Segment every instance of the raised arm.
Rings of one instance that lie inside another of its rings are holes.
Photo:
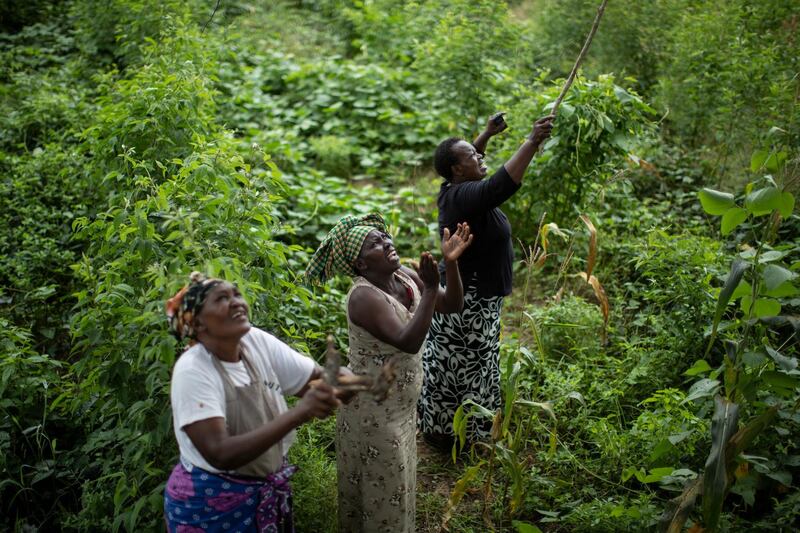
[[[485,128],[474,140],[472,144],[479,153],[484,154],[489,140],[493,136],[503,131],[508,127],[503,116],[506,113],[499,112],[492,115],[488,120]]]
[[[467,223],[458,223],[456,231],[451,235],[448,228],[444,229],[441,247],[445,264],[446,285],[444,289],[440,287],[436,305],[436,311],[442,313],[457,313],[463,309],[463,288],[458,266],[458,259],[466,248],[472,243],[473,236]]]
[[[377,338],[407,353],[417,353],[425,340],[432,318],[438,294],[440,277],[436,263],[429,252],[424,252],[420,258],[419,277],[423,284],[421,301],[408,324],[402,324],[394,310],[382,294],[375,290],[365,287],[356,288],[351,295],[348,306],[350,318],[353,322],[366,330]]]
[[[510,159],[504,165],[506,170],[516,184],[521,183],[526,170],[542,142],[549,137],[553,126],[554,115],[550,115],[541,118],[535,122],[531,133],[525,141]]]
[[[322,381],[307,389],[301,400],[293,407],[255,430],[240,435],[230,436],[223,416],[198,421],[182,427],[200,453],[211,465],[220,470],[227,471],[235,469],[252,461],[276,444],[292,430],[313,418],[327,418],[340,403],[335,396],[334,389]]]
[[[472,243],[473,238],[468,223],[457,223],[456,232],[451,235],[448,228],[444,229],[441,247],[445,264],[446,288],[439,287],[436,300],[435,311],[441,313],[457,313],[463,309],[463,288],[458,266],[458,259],[467,247]],[[418,274],[407,267],[402,267],[403,271],[417,284],[421,291],[424,285]]]

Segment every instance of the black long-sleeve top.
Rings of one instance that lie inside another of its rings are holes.
[[[472,244],[464,252],[458,261],[462,282],[465,288],[471,285],[476,287],[478,295],[482,297],[506,296],[512,292],[512,267],[514,259],[510,223],[499,207],[519,189],[521,184],[515,183],[503,166],[488,179],[456,183],[444,182],[440,189],[437,201],[439,211],[438,218],[440,238],[446,226],[453,234],[459,222],[467,222],[474,236]],[[440,271],[444,271],[443,261],[440,265]]]

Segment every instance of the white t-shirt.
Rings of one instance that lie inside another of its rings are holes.
[[[221,472],[209,464],[196,448],[183,428],[196,421],[218,417],[225,418],[225,394],[223,380],[212,361],[213,355],[201,344],[196,344],[181,355],[175,365],[171,381],[171,399],[174,429],[183,464],[188,467],[194,465],[212,472]],[[314,360],[300,354],[278,339],[258,328],[253,327],[241,340],[254,367],[265,381],[266,388],[275,398],[280,414],[288,410],[283,396],[297,393],[308,381],[315,367]],[[221,362],[235,386],[247,385],[250,381],[243,360],[236,363]],[[286,455],[292,439],[285,437],[280,443]]]

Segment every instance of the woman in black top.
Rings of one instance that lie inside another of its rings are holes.
[[[465,251],[458,261],[464,290],[464,310],[459,314],[434,314],[423,357],[424,382],[419,405],[420,427],[427,442],[441,448],[449,448],[453,442],[452,422],[455,411],[465,400],[470,399],[494,411],[501,406],[498,363],[499,355],[500,312],[503,297],[511,293],[513,253],[510,223],[499,207],[520,188],[524,173],[541,144],[551,133],[553,117],[549,116],[537,120],[530,135],[513,156],[487,180],[487,167],[483,164],[484,151],[490,138],[507,128],[501,113],[489,119],[486,128],[472,144],[459,138],[451,138],[440,143],[435,152],[435,169],[444,179],[437,200],[439,211],[438,219],[440,236],[447,227],[452,235],[459,222],[468,222],[474,236],[472,246]],[[471,424],[470,438],[487,439],[489,427],[485,424]]]

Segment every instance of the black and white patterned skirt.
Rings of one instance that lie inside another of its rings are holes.
[[[467,398],[493,411],[501,406],[499,358],[500,313],[503,297],[478,297],[475,287],[468,287],[464,296],[464,308],[461,313],[444,314],[434,313],[423,356],[423,386],[418,408],[420,429],[423,433],[453,435],[452,421],[456,410]],[[470,438],[486,439],[489,435],[491,421],[472,420],[468,427]]]

